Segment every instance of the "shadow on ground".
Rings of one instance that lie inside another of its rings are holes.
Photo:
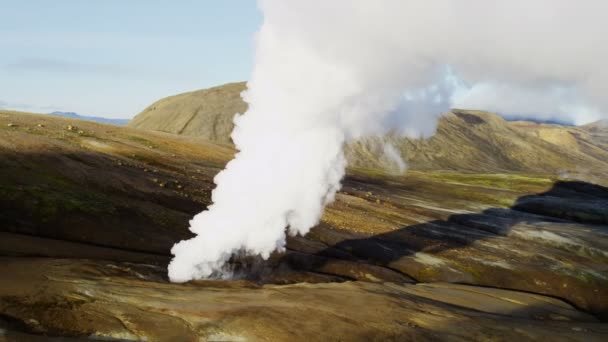
[[[343,257],[345,252],[360,259],[382,264],[388,264],[405,256],[421,252],[438,254],[448,249],[459,248],[475,243],[478,239],[489,239],[500,236],[508,236],[512,228],[521,223],[529,223],[549,222],[562,223],[573,221],[585,224],[608,224],[608,188],[590,183],[575,181],[558,181],[548,192],[520,197],[510,209],[492,208],[479,213],[451,215],[447,220],[437,220],[405,227],[386,233],[360,239],[346,239],[316,254],[320,256]],[[457,228],[463,233],[470,232],[470,234],[441,234],[441,243],[424,243],[438,238],[437,232],[442,229],[450,231]],[[479,230],[489,234],[480,234]]]
[[[606,235],[608,231],[608,188],[588,183],[575,181],[559,181],[547,192],[520,197],[511,208],[490,208],[478,213],[455,214],[444,220],[437,220],[408,226],[385,233],[365,237],[355,236],[350,232],[331,229],[322,225],[316,228],[306,237],[295,237],[288,240],[286,253],[273,258],[263,267],[258,267],[246,277],[251,280],[264,283],[317,282],[348,280],[407,282],[453,282],[525,291],[558,297],[605,319],[608,309]],[[327,244],[323,248],[319,241]]]

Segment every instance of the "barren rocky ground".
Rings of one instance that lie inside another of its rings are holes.
[[[510,171],[493,162],[473,170],[458,165],[474,165],[472,160],[457,160],[467,153],[432,153],[435,141],[410,146],[420,153],[408,173],[399,176],[375,167],[373,163],[353,163],[335,203],[328,207],[321,222],[308,236],[290,238],[287,253],[273,255],[270,260],[234,260],[241,279],[230,281],[199,281],[173,285],[165,278],[171,244],[189,236],[188,220],[209,204],[213,178],[234,153],[229,144],[220,145],[198,138],[22,113],[0,111],[0,337],[9,340],[45,340],[49,338],[164,341],[289,340],[429,340],[524,340],[605,341],[608,337],[608,195],[608,182],[604,172],[605,135],[601,129],[582,134],[583,128],[570,129],[579,135],[575,148],[549,163],[534,162]],[[559,150],[550,127],[518,123],[516,145],[535,138],[546,151]],[[588,173],[557,172],[562,159],[567,163],[594,166]],[[473,128],[486,135],[499,123]],[[465,113],[489,122],[487,113]],[[464,120],[456,112],[447,124]],[[457,131],[465,137],[477,131]],[[483,159],[484,151],[470,154]],[[495,136],[508,137],[508,130]],[[523,153],[506,157],[523,158]]]

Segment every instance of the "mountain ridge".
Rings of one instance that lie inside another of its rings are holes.
[[[47,114],[50,115],[57,116],[75,119],[95,122],[115,125],[122,126],[127,125],[130,120],[128,119],[116,119],[94,116],[89,116],[81,115],[77,113],[73,112],[68,112],[57,111]]]
[[[398,173],[398,166],[382,152],[386,144],[393,146],[410,168],[418,170],[455,170],[471,172],[521,172],[565,174],[574,174],[592,180],[608,170],[608,130],[598,123],[579,127],[552,123],[541,123],[526,121],[508,121],[497,114],[476,110],[454,109],[440,117],[436,134],[426,139],[410,139],[391,134],[381,137],[365,138],[345,146],[350,168],[382,169]],[[137,128],[161,131],[175,134],[200,137],[217,143],[231,145],[230,134],[234,125],[232,119],[235,113],[243,113],[247,106],[240,97],[240,93],[246,89],[246,82],[239,82],[176,95],[158,100],[135,117],[127,126]]]

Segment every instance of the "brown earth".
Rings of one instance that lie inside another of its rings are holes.
[[[608,188],[602,172],[593,172],[597,184],[573,180],[573,175],[519,171],[499,172],[481,167],[475,173],[446,169],[411,169],[404,175],[392,175],[380,169],[351,168],[335,203],[329,206],[320,224],[306,237],[289,238],[287,253],[273,255],[269,261],[234,261],[243,279],[232,281],[200,281],[183,284],[169,284],[165,275],[171,244],[189,236],[188,219],[208,206],[213,177],[233,155],[233,149],[197,138],[24,113],[0,112],[0,275],[0,338],[20,340],[61,336],[77,339],[93,337],[129,340],[168,341],[183,340],[465,340],[606,340],[608,331],[608,265]],[[522,131],[523,140],[534,134]]]

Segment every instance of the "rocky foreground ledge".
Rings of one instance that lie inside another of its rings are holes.
[[[33,333],[108,339],[162,341],[235,341],[258,340],[277,341],[298,340],[359,341],[380,340],[551,340],[606,341],[608,327],[589,314],[582,313],[563,301],[550,297],[521,292],[448,283],[410,284],[356,282],[257,286],[247,282],[203,281],[179,285],[161,281],[158,268],[99,261],[1,258],[3,273],[12,275],[0,279],[3,296],[0,306],[6,327],[13,330],[5,333],[5,337],[18,339]],[[19,328],[27,324],[29,334]]]
[[[177,241],[189,237],[188,220],[208,205],[212,179],[230,157],[233,150],[196,139],[43,116],[0,112],[0,332],[0,340],[144,340],[148,341],[307,340],[483,340],[606,341],[608,335],[608,182],[603,178],[581,181],[551,174],[527,174],[513,171],[466,173],[449,170],[411,170],[404,176],[389,175],[374,169],[351,169],[334,204],[328,207],[321,223],[306,236],[288,239],[287,252],[260,264],[242,264],[243,279],[235,281],[199,281],[173,285],[165,279],[170,247]]]

